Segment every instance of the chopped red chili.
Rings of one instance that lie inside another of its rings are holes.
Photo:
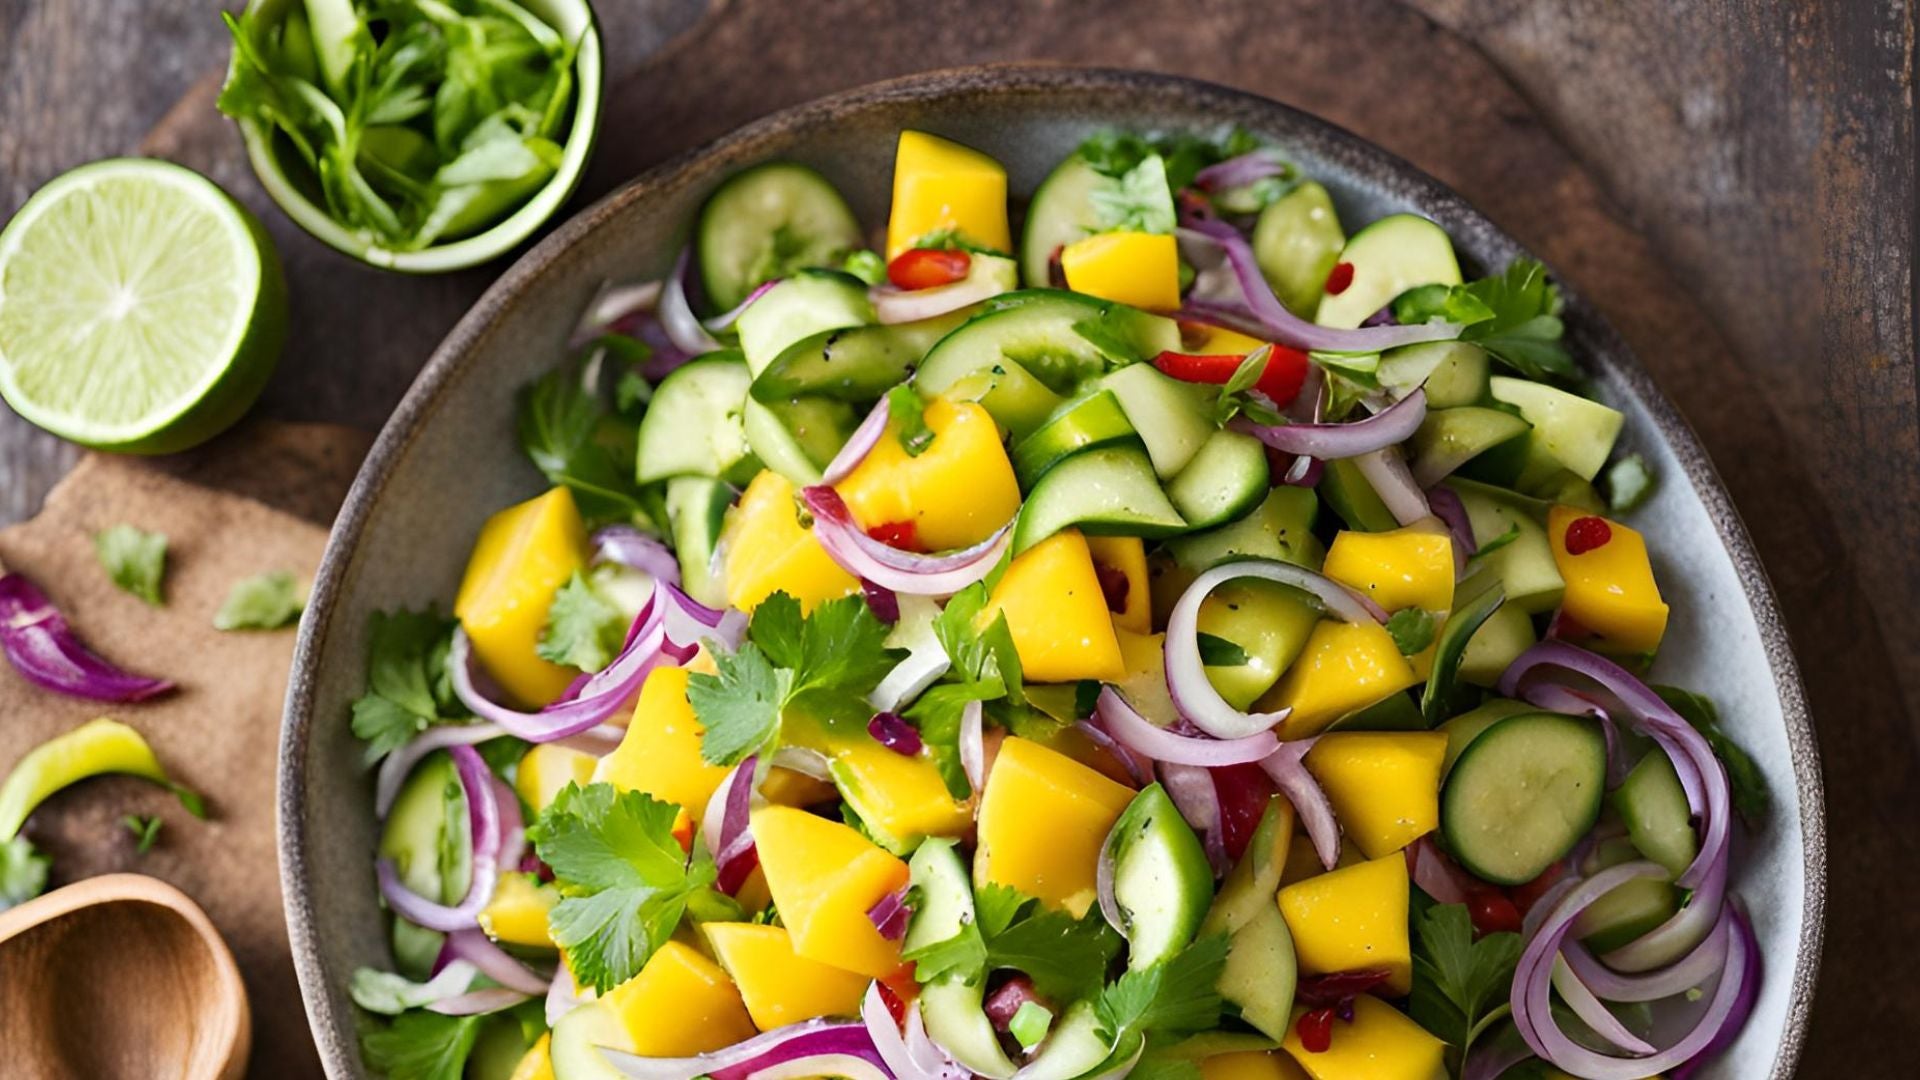
[[[1522,924],[1522,916],[1513,900],[1497,889],[1488,888],[1474,891],[1467,897],[1467,905],[1471,921],[1477,934],[1484,935],[1499,932],[1519,932]]]
[[[1597,516],[1586,516],[1577,519],[1569,524],[1564,537],[1564,545],[1569,555],[1577,556],[1604,546],[1612,539],[1611,526],[1605,519]]]
[[[1302,1014],[1296,1024],[1296,1030],[1304,1049],[1312,1053],[1326,1052],[1331,1047],[1333,1023],[1336,1017],[1336,1008],[1326,1007],[1310,1010]]]
[[[1324,286],[1326,294],[1337,296],[1344,292],[1352,283],[1355,271],[1353,265],[1347,262],[1338,262],[1329,273]]]
[[[915,523],[911,520],[877,524],[867,529],[867,534],[872,538],[890,547],[903,551],[918,552],[922,551],[917,535],[917,528]]]
[[[967,276],[971,262],[971,255],[964,250],[925,248],[914,248],[901,253],[888,263],[887,274],[890,282],[898,288],[909,290],[925,289],[958,282]]]

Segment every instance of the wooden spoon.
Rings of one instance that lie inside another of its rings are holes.
[[[245,1066],[251,1042],[251,1017],[244,986],[229,949],[202,909],[174,886],[144,875],[117,873],[82,880],[0,914],[0,1028],[5,1046],[0,1072],[27,1080],[149,1080],[160,1077],[188,1080],[238,1080]]]

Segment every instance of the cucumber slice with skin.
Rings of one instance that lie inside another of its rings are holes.
[[[414,893],[442,903],[457,903],[467,890],[471,872],[471,851],[465,835],[469,827],[463,801],[456,793],[459,785],[450,757],[436,752],[417,765],[398,795],[384,825],[378,852],[393,862],[403,883]],[[444,934],[415,925],[397,916],[393,919],[392,938],[397,968],[409,977],[426,978],[444,942]]]
[[[1077,152],[1060,162],[1038,187],[1029,202],[1020,245],[1021,280],[1030,288],[1052,288],[1061,285],[1053,280],[1054,257],[1060,248],[1100,231],[1103,222],[1094,200],[1094,192],[1117,190],[1118,182],[1092,168]]]
[[[744,310],[736,323],[741,350],[753,375],[758,376],[791,346],[820,332],[866,325],[876,321],[865,283],[845,273],[813,270],[800,272],[769,289]]]
[[[918,899],[902,946],[907,953],[960,935],[976,918],[970,877],[952,839],[930,838],[922,842],[909,861],[910,881]],[[1007,1080],[1018,1069],[1001,1048],[992,1025],[982,1009],[984,982],[970,986],[954,974],[924,986],[919,1004],[930,1035],[970,1071],[993,1080]]]
[[[1053,466],[1080,451],[1139,439],[1138,435],[1116,396],[1109,391],[1102,390],[1071,403],[1037,430],[1014,445],[1011,457],[1021,488],[1028,490]]]
[[[1440,341],[1413,345],[1391,350],[1381,356],[1376,374],[1381,386],[1397,399],[1409,395],[1415,387],[1425,389],[1429,410],[1478,405],[1488,397],[1490,361],[1486,352],[1478,346],[1458,341]]]
[[[1125,925],[1116,927],[1127,939],[1129,969],[1141,970],[1174,955],[1192,941],[1213,899],[1213,875],[1203,847],[1162,786],[1156,782],[1139,791],[1108,834],[1102,856],[1113,864],[1115,900]]]
[[[1234,934],[1251,922],[1267,907],[1275,907],[1275,898],[1291,844],[1294,815],[1286,809],[1281,796],[1273,796],[1269,801],[1241,857],[1223,880],[1200,928],[1201,935],[1223,932]]]
[[[820,483],[823,470],[854,430],[858,420],[849,404],[825,398],[807,397],[772,405],[749,399],[744,402],[742,416],[743,431],[748,446],[761,462],[800,487]]]
[[[1202,532],[1197,532],[1169,540],[1166,547],[1180,567],[1195,575],[1223,562],[1242,557],[1268,558],[1318,570],[1324,560],[1324,546],[1313,532],[1320,502],[1312,489],[1292,486],[1273,487],[1253,511],[1236,521]]]
[[[1575,919],[1570,932],[1595,952],[1604,953],[1625,945],[1664,923],[1679,911],[1681,895],[1671,881],[1658,877],[1643,877],[1627,881],[1604,894]],[[1640,859],[1642,855],[1627,838],[1617,837],[1600,843],[1586,861],[1583,871],[1592,874],[1609,867]]]
[[[983,1008],[985,981],[969,984],[956,975],[948,975],[922,987],[918,1004],[929,1036],[965,1069],[988,1080],[1010,1080],[1019,1069],[1000,1046],[997,1033]]]
[[[1448,743],[1443,763],[1443,779],[1451,770],[1458,757],[1474,740],[1499,721],[1511,716],[1538,711],[1534,707],[1524,702],[1502,698],[1492,698],[1481,705],[1442,724],[1439,729],[1447,735]]]
[[[1402,213],[1383,218],[1358,231],[1346,244],[1336,261],[1353,266],[1352,279],[1339,294],[1322,294],[1313,320],[1321,326],[1355,329],[1406,290],[1426,284],[1459,285],[1462,280],[1457,259],[1448,235],[1436,223],[1417,215]]]
[[[1607,757],[1605,741],[1596,721],[1553,713],[1535,712],[1500,719],[1470,743],[1455,762],[1441,792],[1441,827],[1450,851],[1471,873],[1494,884],[1517,885],[1534,880],[1592,830],[1604,800]]]
[[[1223,639],[1240,648],[1246,659],[1239,665],[1209,665],[1204,668],[1210,683],[1235,709],[1247,709],[1276,682],[1302,651],[1320,613],[1303,593],[1275,582],[1251,578],[1223,582],[1201,607],[1197,620],[1197,631]]]
[[[1699,852],[1698,838],[1691,821],[1691,811],[1674,767],[1664,751],[1656,749],[1646,753],[1610,798],[1626,826],[1629,838],[1641,854],[1658,863],[1677,878],[1694,860]]]
[[[1414,459],[1411,468],[1415,480],[1423,489],[1432,486],[1478,455],[1513,439],[1527,437],[1531,427],[1524,419],[1506,411],[1474,406],[1429,410],[1410,441]]]
[[[631,1036],[618,1016],[598,1000],[580,1005],[567,1013],[553,1026],[550,1047],[550,1057],[554,1080],[623,1080],[625,1074],[612,1065],[600,1050],[602,1046],[621,1048],[632,1046]]]
[[[1419,704],[1410,693],[1396,692],[1371,705],[1340,717],[1327,726],[1326,731],[1411,731],[1426,730],[1428,726]]]
[[[930,838],[915,851],[909,863],[910,882],[919,897],[901,947],[904,952],[911,952],[949,939],[961,933],[976,918],[971,879],[952,839]]]
[[[813,168],[793,162],[777,161],[750,168],[732,176],[708,197],[696,225],[699,266],[706,297],[717,311],[737,306],[757,285],[803,267],[833,266],[847,253],[864,246],[861,225],[835,187]]]
[[[1015,440],[1024,439],[1065,406],[1065,399],[1048,388],[1019,365],[1011,361],[1002,361],[985,370],[966,376],[937,395],[949,400],[978,403]]]
[[[911,376],[923,357],[935,343],[965,320],[963,313],[955,312],[916,322],[825,330],[789,345],[755,379],[751,391],[756,400],[771,404],[804,394],[857,403],[871,403]]]
[[[1384,532],[1400,528],[1399,523],[1352,459],[1335,459],[1325,462],[1324,472],[1317,489],[1337,515],[1353,530],[1368,532]]]
[[[1215,430],[1183,469],[1164,486],[1167,496],[1192,529],[1210,528],[1240,519],[1258,505],[1269,491],[1269,468],[1265,448],[1256,437],[1225,429]]]
[[[751,378],[746,364],[737,352],[722,352],[700,357],[673,371],[658,385],[638,431],[637,480],[641,485],[682,475],[729,476],[750,454],[743,430],[742,410]]]
[[[692,599],[712,607],[725,607],[725,592],[715,565],[715,550],[725,514],[735,500],[732,488],[720,479],[706,477],[679,477],[666,482],[665,505],[681,576],[681,587]]]
[[[1328,276],[1347,241],[1329,194],[1320,183],[1306,180],[1261,211],[1252,234],[1251,243],[1260,271],[1284,306],[1302,318],[1312,318]]]
[[[1531,617],[1524,610],[1512,603],[1504,603],[1492,613],[1468,642],[1459,667],[1459,679],[1471,685],[1486,688],[1495,687],[1510,664],[1537,641]]]
[[[1436,640],[1431,670],[1421,697],[1421,710],[1428,724],[1436,724],[1444,717],[1446,704],[1450,700],[1468,645],[1476,633],[1505,601],[1504,589],[1495,581],[1489,583],[1469,600],[1459,604],[1449,614]]]
[[[1181,472],[1217,430],[1210,415],[1212,393],[1205,387],[1171,378],[1147,363],[1138,363],[1125,366],[1098,379],[1094,385],[1113,393],[1145,444],[1157,474],[1165,480]]]
[[[1516,406],[1534,429],[1531,441],[1540,452],[1584,480],[1591,481],[1605,463],[1624,424],[1624,415],[1613,408],[1545,384],[1507,376],[1494,376],[1488,381],[1492,398]]]
[[[1283,1040],[1288,1032],[1297,983],[1297,961],[1289,927],[1270,893],[1256,915],[1231,936],[1226,961],[1216,986],[1223,998],[1237,1009],[1241,1020],[1274,1040]]]
[[[1545,505],[1504,489],[1451,477],[1444,484],[1459,496],[1478,546],[1482,548],[1512,532],[1513,538],[1498,548],[1476,556],[1477,574],[1487,574],[1501,580],[1510,604],[1531,615],[1550,611],[1559,605],[1565,589],[1543,523]]]
[[[1145,452],[1133,446],[1117,446],[1084,451],[1055,466],[1034,488],[1019,513],[1014,530],[1013,552],[1016,556],[1063,529],[1076,526],[1090,535],[1127,535],[1156,538],[1184,531],[1186,524],[1161,490]]]
[[[1011,360],[1056,393],[1069,394],[1084,380],[1101,375],[1117,364],[1125,364],[1180,347],[1179,329],[1172,320],[1063,290],[1029,290],[999,297],[983,312],[946,336],[930,351],[915,380],[923,395],[937,395],[963,378]]]
[[[1036,1055],[1021,1071],[1021,1080],[1073,1080],[1093,1073],[1109,1056],[1112,1048],[1099,1035],[1100,1024],[1091,1001],[1075,1002],[1056,1023]]]

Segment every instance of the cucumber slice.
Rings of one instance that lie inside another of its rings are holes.
[[[583,1004],[566,1013],[553,1027],[550,1045],[553,1080],[621,1080],[626,1075],[612,1065],[600,1051],[601,1046],[620,1048],[632,1047],[631,1036],[618,1016],[599,1001]]]
[[[761,462],[800,487],[821,482],[822,471],[851,434],[858,420],[849,404],[825,398],[805,397],[771,405],[753,400],[744,401],[742,413],[743,432],[748,447]]]
[[[1612,408],[1546,384],[1507,376],[1494,376],[1488,381],[1492,398],[1516,406],[1534,429],[1530,441],[1542,454],[1589,482],[1605,463],[1624,423],[1624,415]]]
[[[1291,844],[1294,815],[1286,808],[1282,797],[1276,796],[1270,799],[1241,857],[1223,880],[1200,928],[1201,936],[1222,932],[1234,934],[1251,922],[1266,908],[1275,906],[1275,897]]]
[[[1000,1046],[997,1033],[983,1008],[985,981],[969,984],[956,975],[948,975],[922,987],[918,1005],[929,1036],[965,1069],[988,1080],[1010,1080],[1019,1069]]]
[[[1094,192],[1117,190],[1117,182],[1094,169],[1077,152],[1059,163],[1035,191],[1029,203],[1020,244],[1020,265],[1022,281],[1031,289],[1056,288],[1060,284],[1051,279],[1054,254],[1062,247],[1099,231],[1103,223],[1094,201]]]
[[[770,404],[805,394],[857,403],[874,402],[894,386],[907,380],[930,347],[966,320],[963,314],[956,312],[916,322],[826,330],[790,344],[754,380],[752,392],[755,399]]]
[[[733,488],[719,479],[706,477],[678,477],[666,482],[665,506],[681,575],[681,588],[696,601],[714,607],[725,607],[725,593],[714,556],[724,517],[734,500]]]
[[[1128,939],[1128,965],[1131,970],[1141,970],[1174,955],[1192,941],[1213,898],[1213,875],[1203,847],[1162,786],[1156,782],[1139,791],[1108,834],[1102,858],[1111,859],[1114,869],[1114,897],[1125,925],[1116,928]]]
[[[637,482],[644,484],[683,475],[732,477],[750,454],[743,430],[742,410],[751,380],[747,365],[737,352],[722,352],[700,357],[673,371],[658,386],[638,429]]]
[[[1100,1024],[1091,1001],[1075,1002],[1056,1023],[1048,1038],[1041,1044],[1038,1054],[1020,1071],[1021,1080],[1075,1080],[1092,1072],[1108,1059],[1111,1048],[1100,1036]]]
[[[835,187],[813,168],[794,162],[776,161],[750,168],[732,176],[710,195],[701,211],[696,229],[700,271],[706,296],[716,310],[727,310],[741,302],[757,285],[805,267],[835,266],[845,254],[864,246],[860,223]]]
[[[1640,853],[1661,865],[1677,878],[1698,856],[1698,838],[1691,822],[1691,813],[1684,790],[1666,753],[1656,748],[1645,755],[1612,795],[1613,805],[1625,823],[1629,838]]]
[[[821,332],[871,324],[876,320],[864,282],[840,272],[812,270],[800,272],[769,289],[742,312],[736,324],[742,353],[753,375],[758,376],[792,345]]]
[[[963,378],[1011,360],[1058,394],[1070,394],[1081,381],[1105,373],[1110,367],[1152,357],[1180,346],[1179,329],[1172,320],[1063,290],[1030,290],[1001,296],[984,311],[941,340],[929,354],[916,380],[924,394],[937,395]]]
[[[969,874],[952,839],[930,838],[922,842],[909,861],[910,881],[917,897],[912,919],[901,946],[906,953],[948,940],[962,933],[976,918]],[[1000,1047],[997,1036],[982,1007],[984,983],[969,986],[957,976],[947,976],[923,987],[919,1006],[930,1035],[967,1069],[990,1080],[1007,1080],[1018,1069]]]
[[[1016,556],[1063,529],[1075,526],[1092,535],[1128,535],[1157,538],[1185,530],[1185,523],[1161,490],[1146,453],[1134,446],[1116,446],[1084,451],[1055,466],[1034,488],[1020,510],[1014,530],[1013,551]]]
[[[1480,628],[1505,601],[1504,591],[1497,581],[1491,581],[1469,600],[1459,604],[1447,617],[1436,641],[1431,670],[1421,697],[1421,711],[1428,725],[1437,724],[1445,715],[1468,645]]]
[[[1270,475],[1265,448],[1255,437],[1225,429],[1214,431],[1189,462],[1165,487],[1166,495],[1192,529],[1210,528],[1240,519],[1258,505],[1269,490]]]
[[[1325,461],[1324,473],[1317,489],[1337,515],[1353,530],[1368,532],[1384,532],[1400,528],[1399,523],[1351,458]]]
[[[1468,642],[1459,667],[1458,677],[1466,683],[1483,688],[1494,688],[1510,664],[1537,641],[1531,617],[1514,603],[1504,603],[1492,613]]]
[[[1475,406],[1460,406],[1429,411],[1410,441],[1413,454],[1412,472],[1415,480],[1422,488],[1430,487],[1478,455],[1511,440],[1526,437],[1531,427],[1527,421],[1507,411]]]
[[[1426,284],[1455,285],[1463,281],[1450,238],[1436,223],[1417,215],[1402,213],[1382,218],[1359,231],[1346,244],[1336,261],[1353,265],[1352,281],[1337,295],[1322,294],[1313,320],[1321,326],[1355,329],[1406,290]]]
[[[1048,388],[1019,365],[1011,361],[1003,361],[988,369],[966,376],[937,395],[953,401],[977,402],[1016,440],[1025,438],[1065,405],[1065,399]]]
[[[1233,523],[1169,540],[1166,547],[1180,567],[1195,574],[1232,559],[1246,557],[1264,558],[1287,562],[1317,570],[1324,560],[1324,546],[1313,532],[1320,504],[1312,489],[1281,485],[1270,490],[1256,509]]]
[[[403,883],[414,893],[446,904],[457,903],[467,890],[471,874],[470,844],[466,841],[467,817],[450,791],[459,789],[451,759],[441,752],[424,759],[414,770],[397,797],[385,823],[379,847],[380,856],[393,861]],[[393,949],[399,971],[411,977],[425,978],[445,941],[441,933],[420,927],[396,916],[393,921]],[[458,830],[459,835],[447,836],[448,829]]]
[[[1413,731],[1426,730],[1428,725],[1419,704],[1409,692],[1396,692],[1371,705],[1337,718],[1324,729],[1329,732],[1344,731]]]
[[[1172,378],[1145,362],[1125,366],[1098,379],[1095,386],[1111,391],[1117,397],[1127,417],[1144,442],[1157,474],[1164,480],[1179,474],[1217,430],[1209,412],[1213,394],[1205,387]]]
[[[1671,881],[1657,877],[1631,879],[1605,893],[1576,918],[1570,932],[1595,952],[1604,953],[1628,944],[1664,923],[1679,911],[1681,895]],[[1590,874],[1609,867],[1641,858],[1641,854],[1627,838],[1617,837],[1599,844],[1583,869]]]
[[[1376,374],[1381,386],[1397,398],[1406,396],[1416,387],[1425,387],[1429,409],[1443,409],[1481,404],[1487,397],[1490,365],[1488,354],[1478,346],[1456,340],[1413,345],[1391,350],[1381,356]]]
[[[970,877],[952,839],[930,838],[915,851],[909,863],[910,882],[918,897],[907,932],[902,942],[903,952],[910,952],[947,940],[961,933],[974,920],[975,911]]]
[[[1297,963],[1290,929],[1273,898],[1276,885],[1252,919],[1231,936],[1226,961],[1216,986],[1223,998],[1237,1008],[1241,1020],[1274,1040],[1286,1039],[1297,985]]]
[[[1513,538],[1499,547],[1476,557],[1479,574],[1488,574],[1500,580],[1511,605],[1530,615],[1550,611],[1559,605],[1565,586],[1554,559],[1551,544],[1542,524],[1544,505],[1513,492],[1458,478],[1450,478],[1444,483],[1458,495],[1468,516],[1476,544],[1482,548],[1511,533]]]
[[[1492,698],[1481,705],[1442,724],[1439,729],[1449,737],[1443,764],[1443,779],[1451,770],[1458,757],[1474,740],[1499,721],[1511,716],[1538,711],[1534,707],[1524,702],[1502,698]]]
[[[1137,439],[1137,434],[1118,398],[1110,391],[1102,390],[1071,403],[1056,416],[1014,446],[1011,457],[1017,477],[1023,489],[1029,489],[1053,466],[1080,451]]]
[[[1605,741],[1596,721],[1542,711],[1500,719],[1465,747],[1444,784],[1441,797],[1441,827],[1450,851],[1471,873],[1494,884],[1517,885],[1532,881],[1574,847],[1595,826],[1603,800],[1607,757]]]
[[[1246,660],[1238,665],[1208,665],[1204,669],[1212,686],[1235,708],[1246,710],[1267,691],[1302,652],[1320,613],[1303,593],[1275,582],[1249,578],[1222,583],[1201,607],[1196,624],[1199,632],[1218,637],[1240,648]]]
[[[1338,261],[1347,240],[1328,192],[1318,181],[1304,181],[1260,212],[1250,240],[1261,272],[1283,305],[1302,318],[1313,316],[1329,272]]]

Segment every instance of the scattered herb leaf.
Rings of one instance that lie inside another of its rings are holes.
[[[17,835],[4,842],[0,842],[0,913],[41,894],[45,889],[51,860],[36,850],[26,837]]]
[[[1413,959],[1415,981],[1409,1011],[1417,1022],[1464,1054],[1486,1029],[1508,1015],[1511,981],[1522,947],[1518,933],[1493,932],[1476,939],[1465,904],[1431,904],[1414,914],[1415,948]]]
[[[393,1080],[460,1080],[485,1015],[451,1016],[420,1010],[404,1012],[388,1024],[371,1025],[361,1035],[362,1052],[369,1067]]]
[[[892,388],[887,395],[889,418],[896,427],[898,441],[909,457],[917,457],[929,447],[935,436],[925,421],[923,400],[915,390],[905,384]]]
[[[158,815],[150,816],[129,815],[123,818],[123,822],[136,839],[136,854],[146,855],[157,842],[159,834],[163,826],[163,821]]]
[[[293,575],[284,571],[273,571],[242,579],[234,584],[213,620],[214,627],[221,631],[278,629],[296,622],[304,607],[304,598],[299,594]]]
[[[1247,665],[1250,658],[1242,647],[1229,639],[1202,631],[1197,634],[1199,652],[1204,665],[1210,667],[1234,667]]]
[[[115,585],[154,606],[163,606],[162,587],[168,540],[164,534],[149,532],[128,524],[119,524],[102,531],[94,537],[97,556]]]

